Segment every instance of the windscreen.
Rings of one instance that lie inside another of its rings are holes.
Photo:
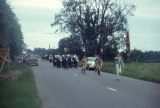
[[[95,61],[95,58],[93,57],[91,57],[86,59],[89,61]]]

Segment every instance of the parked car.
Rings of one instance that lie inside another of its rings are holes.
[[[87,57],[87,67],[88,71],[90,69],[95,69],[95,59],[97,58],[93,57]]]
[[[27,63],[30,65],[34,65],[38,66],[38,56],[34,55],[30,56],[29,56],[27,60]]]

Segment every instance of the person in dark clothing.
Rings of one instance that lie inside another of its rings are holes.
[[[67,69],[68,71],[68,59],[67,55],[65,55],[64,60],[64,69]]]

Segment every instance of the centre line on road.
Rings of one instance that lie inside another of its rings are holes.
[[[73,74],[76,76],[77,76],[77,74]]]
[[[113,91],[118,91],[112,88],[109,87],[107,88]]]

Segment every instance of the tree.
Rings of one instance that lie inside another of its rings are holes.
[[[34,52],[30,49],[29,49],[24,50],[28,53],[32,53]]]
[[[63,3],[63,7],[61,10],[59,14],[55,14],[55,21],[50,25],[52,26],[59,25],[59,30],[62,32],[71,32],[72,34],[76,34],[80,37],[82,41],[82,45],[86,51],[86,52],[90,52],[92,48],[93,49],[96,50],[98,45],[99,46],[104,50],[108,41],[112,38],[118,37],[120,39],[116,40],[120,44],[123,40],[124,42],[124,35],[125,33],[128,29],[128,25],[127,18],[129,15],[133,16],[133,11],[135,7],[131,2],[130,0],[126,0],[126,2],[118,0],[113,1],[109,0],[63,0],[62,5]],[[93,46],[93,48],[90,47]]]
[[[137,49],[133,49],[131,52],[130,56],[127,58],[125,57],[128,55],[124,54],[123,53],[123,57],[125,60],[123,61],[128,62],[140,62],[151,63],[149,62],[154,63],[159,63],[160,61],[160,51],[147,51],[143,52],[143,51]]]
[[[46,54],[51,55],[49,54],[55,55],[59,55],[60,53],[58,48],[54,49],[49,49],[45,51],[46,52],[42,54]]]
[[[80,55],[80,56],[83,55],[82,46],[81,45],[81,41],[79,36],[76,36],[70,35],[70,37],[60,39],[59,43],[58,44],[60,53],[63,54],[67,54],[65,53]]]
[[[131,61],[135,61],[133,62],[140,61],[138,62],[142,61],[143,56],[143,52],[140,50],[135,49],[131,51],[131,56],[130,54]]]
[[[119,43],[118,42],[119,38],[112,38],[107,42],[106,43],[104,52],[105,54],[104,59],[105,57],[105,59],[110,61],[114,59],[114,58],[117,54],[118,52],[118,48],[119,50],[118,45]]]
[[[1,18],[0,23],[0,48],[10,48],[10,54],[11,58],[14,58],[15,55],[18,55],[22,53],[23,49],[27,48],[26,47],[26,43],[25,45],[23,38],[23,35],[21,31],[21,27],[19,23],[18,24],[18,19],[15,14],[12,10],[9,4],[6,3],[6,0],[0,0],[0,20]]]
[[[144,52],[143,53],[143,61],[146,62],[155,62],[153,63],[157,62],[160,62],[160,51],[146,51]]]
[[[33,50],[34,54],[39,54],[40,55],[45,53],[46,51],[46,49],[44,48],[34,48],[34,52]]]

